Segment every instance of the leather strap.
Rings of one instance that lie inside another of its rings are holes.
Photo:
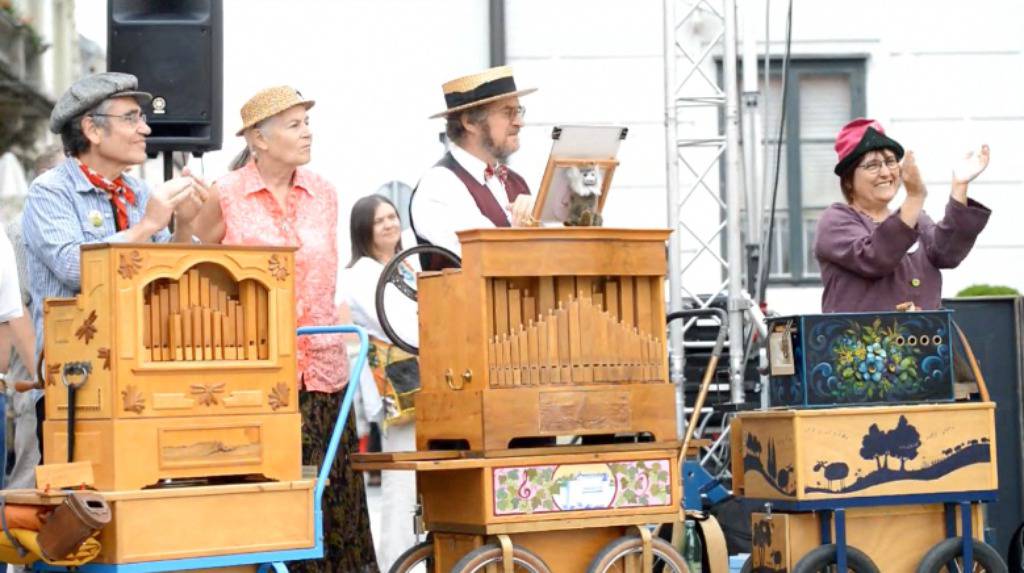
[[[502,552],[502,565],[503,573],[514,573],[514,549],[510,536],[503,534],[497,536]]]
[[[652,536],[650,530],[646,527],[642,525],[637,525],[636,528],[639,533],[642,544],[641,569],[642,573],[652,573],[653,567]]]

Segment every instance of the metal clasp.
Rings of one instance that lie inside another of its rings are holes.
[[[92,369],[91,363],[86,361],[80,362],[70,362],[65,364],[62,369],[61,376],[61,380],[66,387],[77,389],[86,384]],[[81,381],[76,383],[69,382],[68,376],[81,376]]]

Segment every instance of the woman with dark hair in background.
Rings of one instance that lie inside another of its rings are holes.
[[[414,409],[410,408],[412,397],[408,392],[413,385],[418,389],[418,367],[415,358],[394,345],[382,328],[377,315],[375,299],[377,284],[384,267],[401,249],[401,222],[394,204],[381,195],[371,195],[359,199],[352,208],[350,223],[352,258],[342,276],[344,291],[342,299],[348,305],[354,323],[365,328],[370,336],[371,346],[366,369],[361,374],[364,403],[369,417],[383,418],[383,451],[415,451]],[[381,570],[387,570],[402,553],[416,543],[413,521],[416,501],[415,473],[405,471],[383,471],[381,478],[381,526],[377,556]],[[416,303],[403,295],[390,284],[385,291],[385,306],[389,323],[401,338],[418,346],[418,319]],[[404,260],[399,269],[401,279],[414,286],[417,268],[413,266],[415,256]]]
[[[195,227],[203,241],[235,245],[298,246],[295,257],[296,326],[334,325],[339,322],[334,302],[337,276],[337,199],[334,185],[304,167],[310,160],[312,139],[307,112],[315,104],[290,87],[279,86],[258,92],[241,109],[243,127],[237,134],[246,138],[246,149],[235,162],[235,169],[217,181]],[[349,454],[359,449],[353,416],[349,416],[323,498],[325,554],[323,560],[289,563],[289,570],[355,573],[377,571],[362,474],[351,469]],[[297,345],[303,456],[304,464],[320,465],[341,405],[340,394],[348,382],[349,367],[344,340],[340,335],[300,336]]]

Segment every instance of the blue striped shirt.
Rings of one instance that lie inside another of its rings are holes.
[[[118,233],[111,203],[106,192],[95,188],[83,174],[76,159],[71,157],[34,180],[29,189],[22,217],[22,229],[30,278],[31,310],[36,330],[37,350],[42,350],[42,307],[44,299],[57,297],[66,298],[72,297],[80,292],[80,245],[85,244],[123,242],[127,240],[124,231]],[[143,219],[149,195],[149,186],[143,181],[124,174],[124,181],[135,193],[136,203],[127,205],[129,228],[136,225]],[[154,242],[171,242],[171,233],[163,228],[150,239]]]

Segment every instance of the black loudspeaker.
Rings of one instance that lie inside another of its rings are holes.
[[[954,310],[953,319],[963,330],[977,359],[992,400],[996,403],[996,446],[999,489],[997,502],[987,505],[987,519],[991,542],[1001,555],[1006,557],[1014,534],[1024,519],[1024,500],[1022,496],[1024,445],[1022,438],[1022,385],[1024,375],[1024,348],[1022,344],[1022,329],[1024,325],[1024,299],[1017,297],[986,297],[982,298],[947,299],[942,302],[944,307]],[[958,340],[955,345],[956,352],[963,352]]]
[[[153,133],[147,139],[147,152],[153,155],[160,151],[188,151],[199,153],[220,149],[222,141],[223,75],[223,8],[221,0],[108,0],[108,70],[129,73],[138,77],[140,90],[150,92],[155,98],[144,110]]]

